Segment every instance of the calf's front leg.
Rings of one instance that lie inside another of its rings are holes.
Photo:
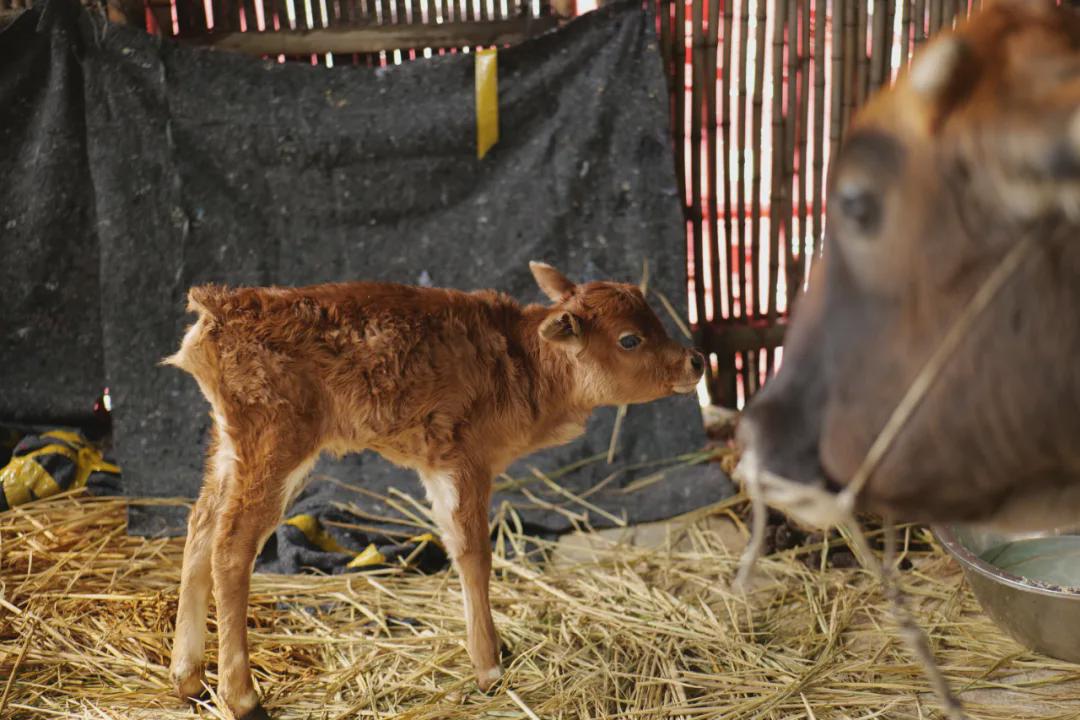
[[[491,475],[485,471],[470,469],[449,473],[432,473],[422,475],[433,510],[433,515],[448,553],[461,578],[464,600],[468,652],[481,690],[487,691],[503,674],[499,661],[499,639],[491,616],[489,590],[492,561],[488,511],[491,489]]]

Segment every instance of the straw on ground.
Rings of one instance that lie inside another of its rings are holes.
[[[897,637],[875,578],[859,570],[810,569],[797,555],[818,549],[790,550],[764,559],[751,593],[745,597],[728,589],[738,559],[715,528],[720,518],[736,519],[731,502],[673,523],[665,544],[648,549],[602,544],[594,562],[543,564],[552,543],[527,557],[512,511],[500,507],[493,601],[495,617],[510,652],[504,683],[487,696],[476,691],[465,649],[459,582],[450,571],[427,576],[392,570],[330,577],[255,575],[250,616],[254,672],[269,709],[278,718],[524,718],[565,719],[938,717],[926,680]],[[125,500],[63,497],[0,513],[0,680],[7,718],[183,718],[193,714],[170,695],[167,666],[182,547],[181,539],[141,539],[125,535]],[[900,577],[915,614],[946,674],[975,718],[1074,717],[1080,714],[1080,668],[1026,653],[985,619],[952,563],[937,551],[909,555],[915,566]],[[211,700],[197,713],[204,717],[227,717]]]

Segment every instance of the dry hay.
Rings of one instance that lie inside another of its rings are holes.
[[[586,564],[541,564],[550,543],[524,557],[526,546],[507,508],[497,514],[500,540],[492,591],[496,622],[510,651],[505,682],[488,696],[476,691],[464,647],[460,586],[450,571],[428,576],[394,571],[333,576],[255,576],[250,617],[253,668],[268,708],[277,718],[631,718],[795,718],[938,717],[927,683],[893,631],[877,582],[862,570],[832,568],[803,560],[822,553],[821,545],[784,550],[762,560],[748,599],[727,589],[739,558],[723,544],[738,516],[737,499],[672,523],[663,546],[649,549],[612,545]],[[0,515],[0,717],[177,718],[193,716],[168,691],[167,664],[183,541],[127,537],[124,500],[63,497],[27,505]],[[1025,652],[984,618],[954,565],[938,550],[909,550],[901,582],[945,672],[973,718],[1077,717],[1080,713],[1080,668]],[[210,701],[198,716],[228,717]],[[927,539],[923,529],[907,528],[906,539]]]

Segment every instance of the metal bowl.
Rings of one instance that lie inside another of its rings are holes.
[[[1078,533],[1034,533],[1008,534],[956,525],[932,528],[934,535],[949,554],[958,561],[981,606],[994,622],[1021,644],[1037,652],[1066,661],[1080,663],[1080,589],[1047,584],[1005,571],[981,558],[989,550],[1017,540],[1074,535]],[[1075,585],[1080,586],[1080,566],[1077,566]]]

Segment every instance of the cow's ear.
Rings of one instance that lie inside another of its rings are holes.
[[[935,131],[954,106],[964,99],[978,76],[977,59],[966,41],[953,35],[945,35],[931,42],[913,58],[908,75],[908,84],[926,121],[926,128],[931,132]]]
[[[583,342],[583,333],[581,320],[571,312],[557,311],[549,314],[541,323],[539,333],[542,339],[548,342],[580,346]]]
[[[554,302],[561,302],[574,292],[576,285],[554,267],[546,263],[531,260],[529,267],[538,285],[545,295]]]

